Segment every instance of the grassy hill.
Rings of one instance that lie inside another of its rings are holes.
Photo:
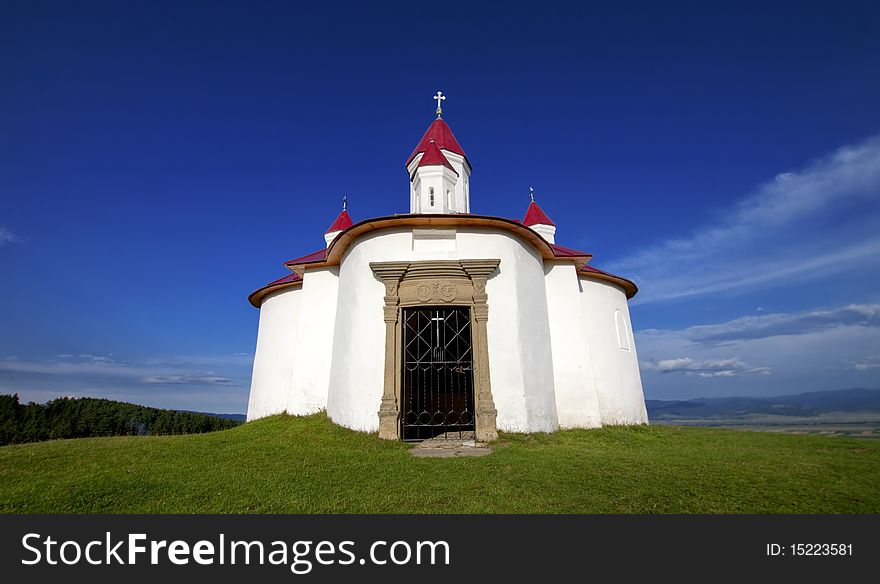
[[[408,446],[337,427],[323,415],[304,417],[277,416],[224,431],[201,435],[93,438],[0,447],[0,512],[14,513],[459,513],[880,513],[880,442],[664,426],[608,428],[528,435],[504,434],[490,457],[417,460],[406,453]]]

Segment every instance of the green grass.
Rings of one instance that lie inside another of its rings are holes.
[[[880,444],[874,441],[665,426],[611,428],[562,431],[552,434],[503,434],[490,457],[419,460],[408,455],[404,443],[384,441],[334,425],[323,414],[307,417],[277,416],[221,432],[183,436],[94,438],[0,447],[0,512],[12,513],[694,513],[880,513]]]

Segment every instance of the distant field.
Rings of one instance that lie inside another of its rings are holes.
[[[407,444],[385,441],[333,425],[323,414],[303,418],[278,416],[206,435],[94,438],[0,447],[0,511],[7,513],[608,513],[880,513],[880,441],[659,425],[563,431],[552,434],[504,434],[489,457],[419,460],[406,454]]]
[[[777,425],[747,424],[734,424],[721,421],[714,424],[702,424],[686,423],[678,424],[663,422],[667,425],[695,426],[734,430],[739,430],[799,435],[811,435],[827,437],[842,437],[860,439],[880,439],[880,426],[873,424],[855,424],[837,425],[833,424],[819,425],[781,424]]]
[[[872,412],[868,413],[831,412],[812,416],[778,416],[759,414],[712,419],[677,419],[653,420],[651,424],[730,429],[793,434],[844,437],[866,439],[880,439],[880,414]]]

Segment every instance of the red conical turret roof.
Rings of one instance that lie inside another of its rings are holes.
[[[420,153],[427,152],[429,145],[433,141],[437,147],[460,155],[467,158],[463,149],[457,141],[448,125],[442,119],[438,118],[431,124],[422,138],[412,153],[407,159],[406,163],[407,167],[413,159]]]
[[[329,233],[337,231],[343,231],[353,225],[352,219],[347,212],[347,210],[343,209],[325,233]]]
[[[555,227],[555,223],[547,216],[534,200],[532,200],[528,208],[526,215],[522,221],[522,225],[529,227],[533,225],[549,225]]]
[[[419,162],[418,167],[429,166],[435,166],[442,165],[457,173],[449,161],[433,140],[430,141],[424,154]]]

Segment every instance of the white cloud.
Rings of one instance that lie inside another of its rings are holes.
[[[875,304],[861,305],[854,304],[836,308],[813,310],[795,313],[782,313],[743,317],[719,324],[693,326],[683,330],[682,334],[693,342],[712,343],[761,338],[784,335],[795,335],[812,333],[840,326],[880,327],[880,305]]]
[[[799,171],[781,173],[723,212],[720,217],[685,238],[669,240],[641,250],[608,266],[612,271],[631,277],[640,285],[641,291],[635,301],[645,303],[765,285],[782,280],[807,279],[880,264],[880,164],[880,135],[859,144],[845,147]]]
[[[665,359],[657,361],[641,363],[642,370],[655,371],[662,373],[682,373],[686,375],[695,375],[702,378],[723,377],[732,377],[744,374],[761,374],[768,375],[772,370],[768,367],[752,367],[737,358],[697,360],[686,357],[681,358]]]
[[[27,360],[6,358],[0,362],[0,379],[14,380],[18,382],[30,382],[38,380],[45,384],[47,378],[56,378],[58,382],[73,385],[100,382],[108,386],[121,385],[179,385],[238,386],[242,380],[236,381],[236,376],[203,369],[204,363],[229,363],[229,367],[236,369],[242,365],[240,356],[198,356],[191,359],[181,358],[172,362],[166,360],[122,361],[114,359],[112,355],[78,354],[80,355],[64,354],[48,360]]]
[[[851,368],[858,371],[867,371],[875,369],[880,369],[880,355],[870,355],[872,356],[867,356],[860,361],[851,364]]]
[[[23,240],[19,236],[4,227],[0,226],[0,246],[7,244],[23,243]]]
[[[106,355],[80,354],[79,353],[78,357],[85,360],[90,361],[94,363],[108,363],[113,362],[112,354]]]
[[[858,387],[880,387],[880,358],[875,351],[880,345],[879,306],[875,305],[848,305],[834,308],[742,317],[721,323],[700,325],[677,329],[649,329],[636,331],[636,345],[641,361],[642,378],[647,398],[666,399],[734,395],[766,395]]]
[[[234,385],[234,381],[230,378],[211,374],[186,374],[182,375],[168,375],[150,376],[143,378],[143,382],[148,384],[163,385],[220,385],[225,386],[230,385]]]
[[[200,411],[229,412],[242,412],[246,410],[252,357],[246,354],[228,354],[129,359],[114,354],[64,353],[43,358],[7,357],[0,356],[0,393],[17,393],[22,401],[45,401],[65,396],[98,397],[161,407],[168,407]]]

